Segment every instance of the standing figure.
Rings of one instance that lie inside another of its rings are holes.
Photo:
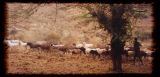
[[[137,59],[138,60],[141,62],[142,66],[143,65],[142,58],[140,50],[140,46],[142,46],[140,43],[140,41],[139,43],[136,37],[134,40],[134,53],[135,51],[134,58],[134,65]]]

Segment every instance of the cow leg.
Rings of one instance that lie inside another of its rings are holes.
[[[93,58],[94,59],[95,59],[95,55],[93,54],[89,54],[89,56]]]
[[[139,58],[139,60],[143,66],[142,56],[141,58],[141,56],[137,57]]]
[[[134,59],[133,63],[135,66],[136,60],[136,56],[134,56],[134,57],[133,61]]]
[[[64,55],[65,53],[66,55],[66,51],[62,51]]]
[[[101,56],[102,55],[98,54],[98,58],[101,58]]]
[[[123,61],[126,62],[127,62],[127,57],[124,53],[122,56]]]
[[[83,50],[83,54],[86,54],[85,50],[84,52]]]

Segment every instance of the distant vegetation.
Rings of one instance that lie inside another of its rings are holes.
[[[110,34],[106,31],[100,28],[99,24],[96,18],[94,18],[94,14],[90,14],[88,9],[90,9],[90,7],[81,7],[85,5],[83,5],[74,3],[66,4],[57,4],[33,4],[13,3],[8,3],[8,34],[7,38],[12,39],[18,39],[26,41],[46,40],[49,41],[57,42],[70,43],[79,42],[79,43],[84,41],[95,44],[95,45],[102,44],[110,43]],[[151,28],[152,24],[146,24],[152,21],[147,20],[147,21],[140,22],[147,19],[147,16],[150,20],[151,13],[150,11],[152,11],[150,5],[145,5],[148,11],[144,12],[143,14],[137,12],[137,16],[140,15],[142,16],[141,19],[137,19],[138,22],[132,22],[134,34],[139,36],[141,41],[146,40],[151,38]],[[110,15],[110,10],[105,10],[106,15]],[[108,7],[108,9],[109,9],[108,4],[104,5]],[[135,7],[138,8],[138,7],[139,6]]]

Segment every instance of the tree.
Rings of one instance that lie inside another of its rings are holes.
[[[90,12],[92,15],[93,16],[97,18],[99,23],[100,23],[100,26],[106,30],[112,35],[111,42],[111,48],[112,56],[111,54],[113,66],[113,71],[118,72],[122,72],[122,58],[121,56],[124,49],[123,50],[125,43],[126,39],[127,39],[131,36],[131,32],[127,32],[130,31],[131,31],[131,26],[129,21],[129,17],[131,16],[132,11],[132,7],[130,5],[124,4],[112,4],[110,5],[111,17],[107,16],[105,12],[105,8],[109,7],[109,5],[103,4],[97,4],[96,7],[96,9],[94,9],[87,7]]]
[[[124,42],[124,37],[126,33],[126,28],[123,26],[127,25],[125,24],[125,20],[122,18],[124,17],[122,17],[125,12],[125,7],[127,6],[123,5],[117,4],[119,5],[112,5],[111,9],[112,15],[112,22],[111,20],[112,32],[111,47],[111,53],[113,54],[111,54],[113,65],[113,71],[120,72],[122,71],[122,56],[121,58],[122,52],[124,51],[123,47],[124,47],[125,40]]]

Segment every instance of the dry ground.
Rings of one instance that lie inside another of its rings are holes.
[[[63,54],[59,51],[54,50],[48,51],[39,51],[36,49],[27,49],[23,47],[11,47],[13,48],[8,48],[7,53],[6,59],[7,63],[6,62],[7,68],[7,74],[46,74],[101,74],[112,73],[111,71],[112,67],[112,63],[110,59],[109,58],[104,60],[105,59],[97,59],[99,58],[94,59],[89,56],[82,55],[78,54],[71,55],[67,54]],[[144,63],[146,65],[140,66],[131,64],[133,63],[131,62],[123,62],[123,69],[125,73],[151,73],[152,69],[151,68],[151,60],[145,60]]]

